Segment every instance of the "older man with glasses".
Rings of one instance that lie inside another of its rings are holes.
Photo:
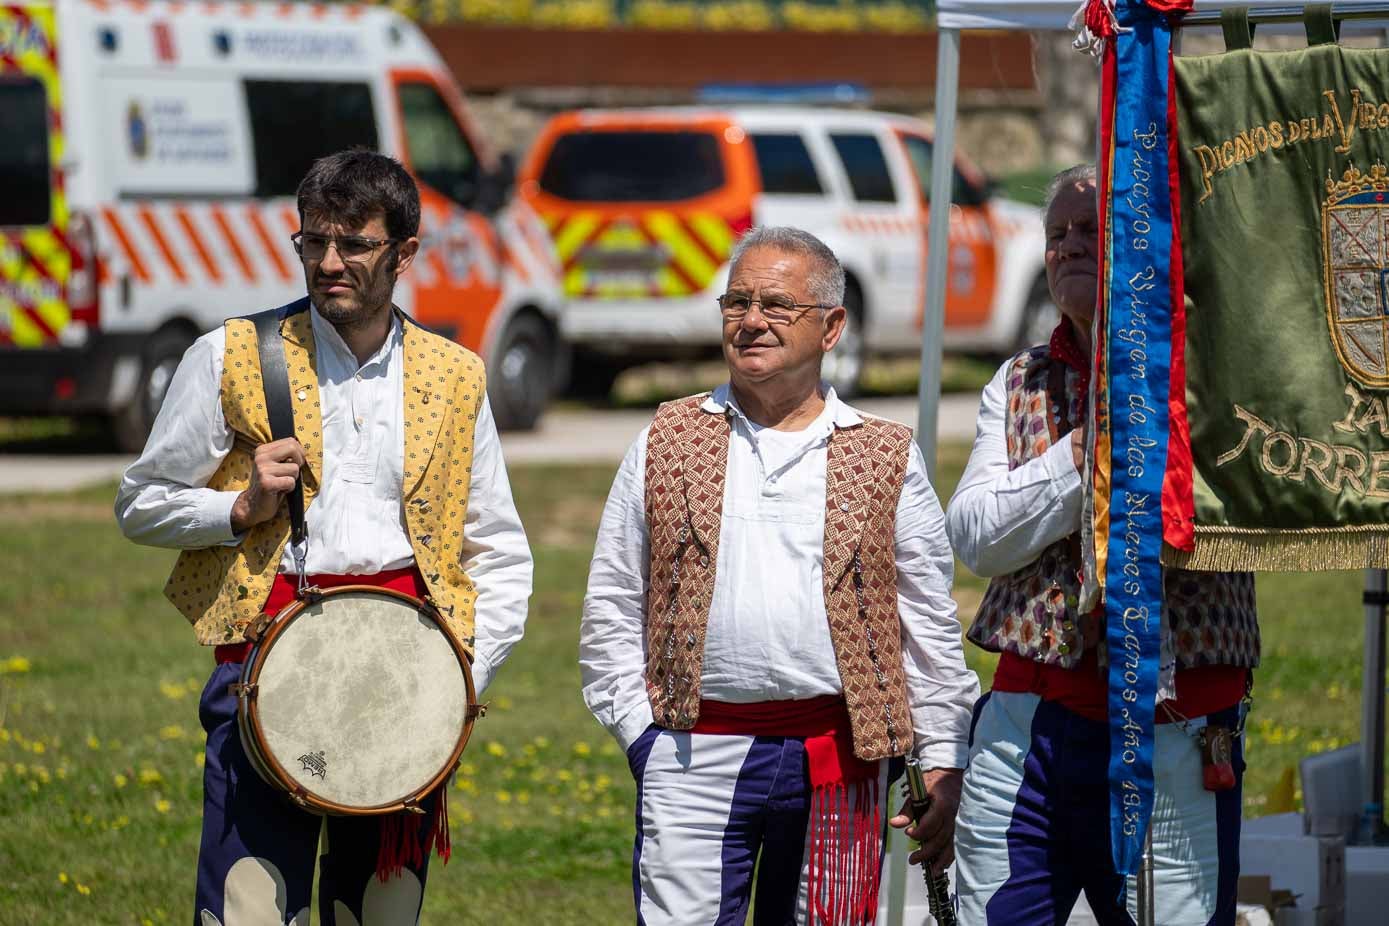
[[[744,923],[757,870],[755,923],[860,923],[874,921],[892,761],[912,754],[924,764],[934,806],[913,830],[925,837],[924,855],[941,869],[949,864],[976,677],[964,665],[959,625],[950,592],[953,564],[941,510],[909,428],[859,414],[819,378],[822,361],[845,331],[844,272],[833,252],[811,234],[791,228],[758,228],[743,237],[732,255],[727,292],[718,299],[729,382],[711,393],[665,403],[626,454],[606,504],[590,574],[579,645],[586,703],[626,751],[638,788],[633,874],[638,921],[648,925]]]
[[[271,440],[254,321],[234,318],[196,341],[181,361],[142,456],[125,473],[115,505],[121,528],[135,542],[183,550],[165,591],[204,645],[215,646],[216,666],[201,698],[200,717],[207,733],[203,818],[194,917],[202,924],[307,922],[323,820],[296,807],[255,773],[238,734],[236,683],[249,650],[249,626],[293,600],[296,586],[376,585],[431,599],[468,653],[477,692],[484,690],[523,631],[532,576],[531,555],[513,502],[479,357],[415,324],[390,302],[395,283],[417,256],[420,201],[415,183],[400,164],[380,154],[355,149],[316,161],[297,190],[301,231],[291,237],[302,262],[308,295],[264,318],[282,337],[296,436]],[[435,826],[448,827],[438,790],[421,802],[427,825],[405,825],[410,816],[328,818],[318,889],[320,921],[414,923],[418,917]],[[290,545],[286,497],[302,478],[307,509],[307,555]]]

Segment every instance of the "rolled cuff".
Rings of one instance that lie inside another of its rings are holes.
[[[625,754],[633,744],[655,720],[649,701],[643,696],[639,702],[626,714],[617,721],[610,731]]]
[[[206,546],[238,546],[245,537],[245,533],[238,534],[233,529],[231,523],[232,509],[241,492],[234,490],[210,491],[201,494],[196,515],[197,532],[200,539],[207,540]]]
[[[967,740],[939,740],[928,743],[918,744],[912,752],[924,769],[947,768],[964,769],[967,765],[969,749]]]
[[[490,662],[479,652],[475,650],[473,654],[473,660],[470,668],[476,695],[480,699],[492,680],[494,670]]]

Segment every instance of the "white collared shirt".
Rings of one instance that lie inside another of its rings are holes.
[[[403,500],[403,328],[397,318],[380,349],[361,365],[333,326],[311,308],[323,428],[323,463],[318,492],[306,512],[308,544],[307,574],[369,574],[412,566],[414,556],[405,522]],[[211,490],[205,486],[234,444],[235,434],[225,421],[220,394],[226,331],[221,325],[196,340],[179,365],[142,455],[126,470],[117,494],[116,517],[125,536],[139,543],[182,550],[239,543],[231,527],[231,508],[239,492]],[[512,496],[491,408],[485,398],[475,424],[471,482],[465,526],[465,570],[477,586],[474,681],[480,693],[523,632],[532,577],[532,558]],[[287,548],[279,566],[281,573],[297,571]]]
[[[824,605],[822,575],[828,439],[835,428],[861,424],[860,416],[824,385],[826,408],[807,429],[782,433],[757,426],[741,412],[725,384],[703,404],[709,414],[729,414],[732,423],[715,581],[705,642],[701,697],[735,703],[807,698],[843,692]],[[954,566],[940,506],[928,481],[919,448],[913,445],[896,518],[896,563],[904,664],[917,753],[929,767],[964,767],[972,705],[978,695],[978,680],[964,664],[960,627],[950,590]],[[616,477],[604,511],[591,568],[580,639],[580,657],[586,704],[626,749],[653,720],[643,676],[646,661],[643,629],[649,566],[649,532],[644,505],[647,428],[630,448]]]
[[[1058,441],[1043,454],[1010,471],[1006,441],[1007,379],[1012,360],[999,369],[982,394],[975,439],[966,468],[947,509],[947,529],[958,558],[972,571],[983,578],[1008,574],[1035,560],[1045,548],[1079,530],[1083,497],[1081,476],[1074,463],[1069,439]]]

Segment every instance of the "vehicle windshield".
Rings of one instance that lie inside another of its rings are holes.
[[[724,184],[724,168],[716,135],[700,131],[593,131],[560,136],[551,151],[538,181],[541,188],[552,195],[575,202],[670,202],[688,199],[718,190]]]
[[[44,87],[37,79],[0,79],[0,137],[7,140],[0,148],[0,189],[6,192],[0,198],[0,226],[46,225],[49,221],[51,205],[48,122],[48,112]]]

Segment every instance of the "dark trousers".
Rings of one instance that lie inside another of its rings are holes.
[[[237,703],[227,686],[238,681],[242,667],[238,662],[217,665],[200,699],[200,719],[207,736],[204,781],[204,812],[196,891],[195,926],[235,926],[273,924],[308,925],[315,861],[319,861],[318,921],[326,926],[363,926],[417,923],[429,861],[382,882],[375,876],[381,829],[378,817],[326,817],[326,851],[317,855],[325,818],[302,811],[258,775],[243,750],[237,723]]]

